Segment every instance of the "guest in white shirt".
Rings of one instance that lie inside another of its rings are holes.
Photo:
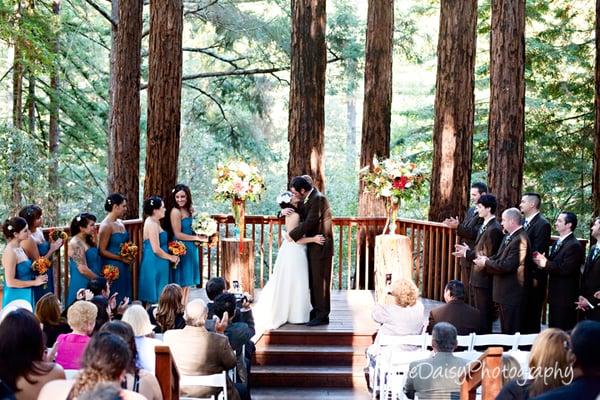
[[[162,345],[162,342],[154,337],[153,326],[145,309],[140,305],[132,305],[123,313],[122,321],[128,323],[133,328],[138,355],[137,367],[155,373],[155,346]]]

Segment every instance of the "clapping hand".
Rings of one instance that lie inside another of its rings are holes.
[[[458,227],[459,223],[458,217],[459,216],[455,217],[446,218],[442,223],[447,226],[455,229]]]
[[[481,271],[485,268],[485,264],[488,259],[488,257],[480,255],[474,259],[473,262],[474,265],[477,271]]]
[[[534,252],[532,256],[533,260],[533,262],[541,268],[545,268],[548,260],[546,258],[544,253]]]
[[[585,311],[589,308],[591,308],[591,304],[589,302],[585,297],[581,296],[579,296],[578,301],[575,302],[577,311],[578,310]]]
[[[468,245],[465,243],[461,244],[455,244],[455,251],[451,254],[454,255],[456,257],[462,258],[466,257],[466,252],[470,249]]]
[[[76,300],[84,300],[88,301],[91,300],[94,296],[92,290],[82,288],[78,290],[76,294]]]
[[[225,311],[222,318],[220,320],[217,316],[216,318],[217,318],[215,322],[215,332],[223,334],[228,325],[229,318],[228,313],[229,312]]]

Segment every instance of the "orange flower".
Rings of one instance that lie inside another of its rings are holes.
[[[42,275],[47,273],[48,271],[52,266],[51,262],[46,258],[44,257],[40,257],[35,261],[33,262],[31,267],[34,272],[38,275]]]
[[[124,242],[120,247],[120,256],[127,258],[134,258],[137,256],[138,250],[138,246],[134,243],[130,241],[126,242]]]
[[[112,282],[118,279],[120,274],[119,268],[113,265],[104,265],[102,269],[102,276],[110,282]]]
[[[171,253],[172,254],[176,256],[182,256],[186,254],[187,250],[185,244],[180,241],[173,241],[168,244],[168,248]]]

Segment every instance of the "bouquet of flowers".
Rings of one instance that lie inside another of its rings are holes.
[[[419,190],[425,180],[423,172],[421,172],[415,163],[404,162],[401,158],[397,157],[381,160],[374,157],[373,162],[373,168],[371,171],[369,166],[364,167],[360,172],[361,179],[365,184],[364,192],[369,192],[373,194],[377,197],[382,197],[393,204],[399,204],[402,199],[408,199]]]
[[[42,275],[47,274],[48,270],[52,267],[52,264],[49,259],[48,259],[44,257],[39,258],[33,262],[31,267],[35,274],[38,275]],[[47,284],[46,284],[42,287],[45,289],[47,288]]]
[[[112,282],[118,279],[120,274],[119,268],[113,265],[104,265],[102,269],[102,275],[107,281]]]
[[[135,243],[131,241],[128,241],[121,244],[120,249],[119,255],[125,258],[132,259],[136,257],[138,253],[138,247]]]
[[[53,228],[49,231],[49,237],[52,241],[56,241],[60,239],[64,240],[63,241],[63,242],[67,240],[69,236],[68,235],[67,233],[62,230]]]
[[[180,241],[172,241],[168,243],[168,250],[174,255],[180,257],[186,254],[187,250],[187,249],[184,243]],[[171,268],[176,269],[177,268],[177,264],[173,264]]]
[[[210,237],[216,234],[217,230],[217,223],[207,212],[203,212],[196,215],[194,219],[192,224],[192,228],[196,234],[205,236]]]
[[[234,200],[239,200],[243,201],[248,200],[253,201],[257,201],[265,190],[264,178],[260,174],[256,166],[247,163],[243,161],[232,160],[225,164],[219,163],[217,166],[216,177],[212,180],[216,187],[216,198],[223,201]]]

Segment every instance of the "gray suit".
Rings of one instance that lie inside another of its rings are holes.
[[[460,390],[461,376],[465,369],[468,362],[464,359],[456,357],[451,352],[439,352],[427,359],[411,362],[409,368],[404,388],[404,392],[408,398],[413,399],[417,395],[419,400],[436,399],[460,399]]]

